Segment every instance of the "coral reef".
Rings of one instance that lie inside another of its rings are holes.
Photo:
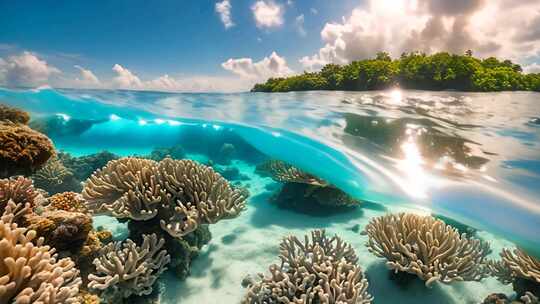
[[[168,157],[172,158],[173,159],[182,159],[184,158],[186,153],[182,146],[180,145],[174,145],[176,146],[168,147],[155,147],[147,158],[150,159],[157,161],[160,161]]]
[[[114,242],[109,244],[101,249],[100,254],[94,261],[98,273],[89,275],[89,288],[100,291],[102,298],[111,303],[117,303],[123,299],[135,295],[141,296],[151,294],[153,289],[154,284],[161,273],[166,270],[165,266],[169,263],[170,258],[166,251],[161,249],[165,241],[154,234],[143,236],[143,241],[141,246],[137,246],[134,242],[129,239],[123,242]]]
[[[13,221],[15,216],[13,210],[20,209],[13,201],[9,201],[0,220],[0,303],[34,303],[38,304],[67,303],[78,303],[78,296],[81,280],[72,260],[68,258],[57,260],[55,250],[43,244],[43,238],[36,238],[36,232],[23,227],[18,227]]]
[[[497,293],[491,294],[481,303],[484,304],[536,304],[540,304],[538,297],[535,297],[532,293],[528,292],[526,294],[520,297],[519,296],[519,300],[512,300],[508,298],[505,294]]]
[[[324,230],[316,230],[311,232],[311,239],[306,235],[303,242],[294,236],[290,236],[284,239],[280,245],[280,254],[281,266],[273,264],[269,267],[270,275],[266,277],[259,273],[259,280],[245,279],[242,284],[249,289],[242,303],[251,303],[255,304],[272,303],[336,303],[364,304],[371,303],[372,298],[367,291],[368,283],[357,263],[358,258],[350,245],[344,242],[337,236],[330,238],[326,236]]]
[[[0,121],[0,178],[3,178],[16,175],[30,175],[46,163],[48,159],[55,155],[54,147],[50,139],[46,136],[38,132],[33,130],[27,126],[6,121]]]
[[[13,123],[24,124],[28,124],[30,117],[28,113],[22,110],[15,108],[2,104],[0,104],[0,121],[9,121]]]
[[[301,210],[302,202],[309,203],[313,202],[321,206],[342,207],[352,207],[360,205],[361,201],[353,198],[341,190],[321,179],[309,173],[303,171],[282,161],[276,160],[270,160],[256,167],[257,173],[264,175],[268,175],[278,182],[284,183],[281,191],[272,199],[285,207],[288,203],[292,209]]]
[[[89,209],[96,213],[108,214],[118,218],[126,218],[137,221],[145,221],[158,217],[163,230],[167,231],[171,236],[179,238],[195,230],[199,225],[215,223],[220,220],[237,216],[245,208],[245,200],[240,191],[232,188],[226,180],[210,168],[190,160],[173,160],[168,158],[158,163],[151,160],[135,158],[123,158],[109,162],[104,168],[95,172],[84,184],[83,196],[88,203]]]
[[[46,210],[39,215],[35,215],[27,217],[27,224],[30,229],[35,230],[38,236],[43,238],[45,243],[53,247],[59,251],[69,251],[75,253],[79,252],[82,246],[87,239],[89,233],[92,228],[92,220],[91,216],[83,213],[74,212],[70,212],[62,210]]]
[[[512,251],[506,248],[500,253],[502,260],[498,261],[489,261],[488,266],[491,274],[504,284],[512,284],[514,289],[519,296],[524,296],[528,293],[537,297],[540,297],[540,261],[534,257],[529,255],[522,250],[516,248]]]
[[[129,238],[137,243],[142,242],[144,235],[155,234],[165,241],[164,247],[171,255],[171,260],[168,266],[175,274],[178,279],[183,280],[190,274],[191,265],[193,260],[198,256],[201,249],[204,245],[208,244],[211,239],[211,234],[207,225],[199,225],[197,229],[181,238],[173,237],[161,229],[160,225],[158,220],[155,219],[144,222],[144,225],[131,221],[127,224],[130,232]]]
[[[16,212],[17,216],[12,220],[20,226],[26,226],[27,224],[28,218],[35,215],[35,210],[40,210],[45,200],[42,192],[34,188],[32,180],[24,177],[18,176],[20,177],[5,179],[0,179],[0,213],[5,210],[9,202],[12,202],[21,208]]]
[[[228,165],[230,164],[233,157],[236,152],[236,149],[234,145],[230,143],[224,143],[219,150],[217,154],[212,157],[212,160],[216,163],[222,165]]]
[[[97,169],[101,168],[106,165],[109,161],[114,160],[120,158],[120,157],[112,153],[105,151],[97,153],[79,157],[72,157],[69,153],[63,152],[58,152],[58,158],[63,165],[74,174],[75,178],[79,181],[83,181],[90,177]]]
[[[449,284],[453,281],[478,281],[487,276],[489,272],[485,262],[485,258],[489,250],[489,245],[478,240],[466,238],[464,234],[460,235],[456,229],[430,216],[421,216],[413,214],[401,213],[397,214],[390,214],[372,219],[365,229],[369,239],[367,244],[369,251],[377,256],[386,258],[388,268],[396,272],[400,271],[414,274],[426,281],[425,285],[429,287],[436,281]]]
[[[47,198],[47,207],[58,210],[62,210],[66,211],[73,212],[87,213],[88,211],[86,203],[81,194],[73,192],[61,192],[63,193],[58,193],[51,196]]]
[[[36,186],[46,191],[50,194],[54,194],[67,191],[74,191],[78,192],[82,190],[82,187],[80,183],[75,177],[72,171],[68,169],[62,164],[57,157],[53,157],[44,166],[31,176]]]

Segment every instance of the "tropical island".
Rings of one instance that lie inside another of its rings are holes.
[[[474,57],[471,51],[467,51],[463,56],[446,52],[441,52],[430,55],[418,52],[404,53],[398,59],[392,59],[388,53],[380,52],[372,59],[354,61],[347,65],[327,64],[318,72],[306,72],[302,74],[288,77],[270,78],[264,83],[257,84],[252,88],[251,92],[279,92],[321,90],[335,90],[358,91],[386,89],[392,87],[399,87],[407,89],[474,91],[484,92],[499,91],[540,91],[540,73],[524,73],[521,66],[509,60],[500,60],[494,57],[490,57],[483,59]]]

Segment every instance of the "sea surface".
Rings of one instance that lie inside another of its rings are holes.
[[[245,176],[241,183],[251,191],[247,210],[237,218],[211,225],[212,239],[194,263],[190,277],[181,283],[169,274],[162,279],[161,303],[238,303],[245,291],[240,284],[246,274],[266,273],[268,265],[276,263],[279,243],[284,236],[291,234],[301,236],[316,228],[324,228],[332,234],[337,234],[353,245],[370,282],[370,292],[379,303],[478,303],[492,292],[512,293],[512,288],[491,278],[478,282],[460,282],[427,289],[420,283],[405,289],[391,285],[383,260],[371,255],[364,245],[367,238],[358,232],[374,217],[390,212],[406,211],[443,216],[478,230],[477,235],[491,243],[492,257],[496,258],[503,247],[519,246],[540,258],[540,93],[522,92],[478,93],[398,90],[361,92],[319,92],[210,94],[91,90],[65,90],[46,88],[31,90],[0,89],[0,102],[23,108],[31,113],[33,119],[55,121],[56,128],[49,135],[57,148],[75,155],[84,155],[105,150],[121,155],[145,155],[157,147],[180,145],[186,149],[188,157],[206,163],[217,143],[232,142],[240,152],[231,163]],[[280,159],[317,176],[364,202],[360,207],[346,213],[311,214],[280,208],[271,203],[270,197],[281,185],[255,172],[256,163],[265,158]],[[126,227],[112,218],[100,216],[95,218],[96,224],[112,230],[118,239],[126,236]]]

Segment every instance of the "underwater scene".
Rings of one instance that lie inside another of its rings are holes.
[[[169,93],[149,91],[58,89],[45,87],[37,89],[0,89],[0,257],[0,303],[334,303],[538,303],[540,287],[540,92],[477,93],[396,89],[364,92],[324,91],[277,93]]]

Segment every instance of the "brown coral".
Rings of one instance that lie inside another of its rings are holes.
[[[56,260],[55,250],[43,244],[43,238],[36,238],[36,231],[18,227],[13,222],[14,215],[12,210],[19,208],[10,200],[0,220],[0,303],[26,303],[31,304],[78,303],[77,296],[81,280],[78,276],[78,272],[72,260],[68,258]]]
[[[0,177],[7,177],[15,175],[30,175],[47,162],[47,160],[55,154],[54,147],[50,139],[46,136],[32,129],[25,125],[4,121],[0,121]]]
[[[9,121],[15,123],[24,124],[28,124],[30,117],[28,113],[22,110],[15,108],[2,104],[0,104],[0,121]]]
[[[52,194],[63,192],[67,190],[73,190],[80,191],[80,183],[74,178],[74,174],[61,163],[57,157],[53,157],[40,169],[34,174],[32,176],[36,186]]]
[[[48,206],[53,209],[74,212],[87,213],[88,211],[85,200],[83,199],[81,194],[73,192],[62,192],[51,196],[51,197],[47,198]]]
[[[47,210],[41,214],[28,217],[28,227],[36,231],[38,236],[44,238],[46,244],[50,245],[60,251],[65,251],[78,252],[87,238],[89,233],[92,228],[92,219],[89,215],[82,213],[63,211],[65,210]]]
[[[328,186],[327,182],[313,175],[303,171],[285,162],[278,160],[270,160],[257,167],[258,171],[266,172],[275,180],[279,182],[287,182],[307,184],[322,187]]]
[[[280,246],[280,252],[281,266],[275,265],[269,266],[270,276],[259,274],[260,280],[258,281],[248,279],[242,284],[250,287],[242,303],[249,304],[282,303],[288,304],[292,303],[364,304],[371,303],[372,298],[367,291],[368,283],[363,274],[361,269],[357,264],[358,259],[352,247],[337,236],[330,238],[326,237],[324,230],[316,230],[311,232],[311,239],[306,235],[303,242],[294,236],[290,236],[283,240]]]
[[[372,219],[365,229],[369,238],[368,249],[377,256],[386,258],[388,267],[396,272],[400,271],[414,274],[426,281],[425,285],[429,287],[435,282],[450,283],[454,281],[478,281],[487,276],[489,272],[485,263],[485,258],[489,251],[489,245],[478,240],[465,238],[465,234],[460,235],[456,229],[430,216],[423,216],[412,214],[400,213],[398,214],[390,214]]]
[[[103,169],[96,171],[84,185],[83,196],[88,203],[89,209],[96,213],[104,213],[120,218],[127,218],[137,221],[143,221],[158,218],[162,229],[168,232],[171,236],[179,238],[193,231],[201,224],[215,223],[219,220],[233,217],[237,215],[245,208],[245,198],[239,190],[231,188],[228,182],[211,168],[190,160],[174,160],[167,158],[158,163],[150,160],[134,158],[122,158],[108,163]]]

